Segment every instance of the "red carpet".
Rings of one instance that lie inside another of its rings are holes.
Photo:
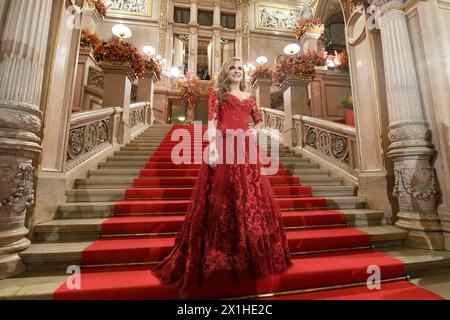
[[[170,251],[174,244],[175,233],[180,229],[199,170],[200,164],[176,165],[171,162],[170,153],[177,142],[170,142],[170,132],[142,170],[139,178],[135,179],[133,187],[126,191],[126,200],[116,203],[115,216],[107,220],[101,227],[102,238],[84,250],[81,260],[84,266],[101,266],[93,268],[83,268],[80,290],[69,290],[64,283],[55,293],[54,299],[147,299],[156,300],[180,298],[176,290],[161,284],[150,272],[151,265],[132,266],[141,263],[155,263],[162,260]],[[371,249],[369,235],[358,230],[345,227],[345,215],[339,211],[327,210],[327,199],[312,197],[312,187],[300,185],[300,178],[291,176],[290,171],[280,167],[278,174],[269,178],[281,209],[291,253],[294,253],[293,266],[282,274],[255,281],[216,281],[188,298],[223,298],[343,285],[365,283],[368,277],[367,269],[371,264],[380,266],[382,279],[393,279],[404,276],[404,266],[402,262]],[[405,299],[414,298],[435,299],[439,297],[406,282],[406,281],[382,284],[382,290],[370,291],[366,288],[341,289],[281,297],[276,299]],[[171,129],[186,128],[192,133],[193,127],[175,126]],[[128,266],[112,266],[116,264],[128,264]]]
[[[370,290],[366,285],[351,288],[328,290],[318,292],[280,296],[260,299],[263,300],[445,300],[445,299],[433,293],[406,281],[396,281],[394,282],[382,283],[380,289]]]

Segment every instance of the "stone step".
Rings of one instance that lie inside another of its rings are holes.
[[[118,168],[116,169],[99,169],[89,170],[89,177],[104,177],[105,175],[110,176],[112,176],[111,175],[116,177],[120,176],[124,177],[133,178],[139,177],[141,170],[142,169],[136,168]]]
[[[131,159],[125,160],[122,158],[118,159],[112,158],[106,162],[102,162],[98,164],[98,169],[107,168],[124,168],[143,169],[148,161],[150,159],[144,160],[137,160]],[[301,174],[302,170],[309,170],[307,169],[317,170],[317,172],[313,172],[311,173],[324,174],[329,174],[329,170],[324,171],[319,169],[320,165],[315,163],[311,163],[307,162],[308,160],[303,159],[299,159],[295,162],[288,162],[286,163],[282,162],[283,168],[288,169],[295,169],[295,174]],[[305,172],[307,174],[311,174],[306,172]]]
[[[27,272],[15,278],[7,279],[0,281],[0,300],[52,300],[55,291],[68,280],[68,276],[66,272],[67,262],[60,265],[60,269],[48,270],[48,268],[42,267],[36,270]],[[423,274],[427,274],[434,271],[438,272],[442,270],[448,274],[448,268],[450,268],[450,251],[432,251],[402,247],[387,247],[378,249],[387,255],[404,262],[406,275],[411,276],[413,281]],[[431,291],[432,287],[427,287],[424,280],[419,285]]]
[[[302,179],[312,177],[319,177],[317,176],[325,177],[329,177],[330,175],[330,170],[326,169],[322,169],[310,168],[306,169],[296,168],[292,170],[291,171],[294,176],[298,176],[302,178]]]
[[[116,155],[108,157],[107,158],[107,162],[127,161],[132,162],[141,162],[146,161],[143,163],[149,162],[153,153],[149,155]]]
[[[102,218],[111,216],[115,211],[116,202],[74,202],[72,203],[66,203],[62,204],[58,207],[56,217],[57,219],[64,218],[76,219],[83,218]],[[326,196],[321,198],[327,200],[327,209],[332,210],[363,209],[366,203],[366,198],[355,196],[333,197]],[[148,214],[154,215],[157,214],[179,214],[179,212],[149,212]],[[286,208],[287,211],[294,210],[297,208]]]
[[[152,156],[155,151],[156,150],[145,151],[116,151],[114,154],[114,156],[146,156],[149,158]]]
[[[98,168],[100,169],[105,168],[124,168],[143,169],[148,161],[125,161],[121,160],[123,161],[114,161],[102,162],[98,164]]]
[[[281,162],[284,169],[296,170],[299,169],[320,169],[320,165],[316,163],[310,163],[308,159],[300,158],[298,160],[286,162],[281,159]]]
[[[81,241],[79,242],[66,242],[44,243],[34,243],[27,249],[20,253],[22,260],[26,263],[28,268],[32,269],[38,267],[47,266],[51,265],[55,267],[60,266],[65,264],[64,268],[65,268],[71,265],[81,265],[81,261],[82,253],[86,248],[92,244],[92,241]],[[372,245],[376,247],[387,247],[401,244],[406,237],[407,231],[398,228],[394,226],[376,226],[372,227],[356,228],[370,235]]]
[[[137,177],[135,176],[140,174],[140,170],[133,170],[134,174],[129,175],[131,170],[127,170],[127,172],[124,176],[115,171],[114,174],[109,174],[110,171],[105,169],[94,171],[96,174],[91,175],[91,177],[87,179],[77,179],[75,182],[75,189],[107,189],[128,188],[133,186],[133,178],[127,177],[128,176]],[[339,186],[343,185],[343,179],[338,177],[327,177],[302,177],[302,185],[319,186]]]
[[[111,189],[75,189],[66,191],[67,202],[96,202],[121,201],[125,200],[125,194],[126,190],[125,188],[119,189],[109,188]],[[356,188],[352,186],[312,186],[312,196],[316,197],[331,196],[354,196],[356,192]],[[183,196],[179,198],[167,197],[161,198],[152,198],[152,200],[161,199],[189,199],[190,197]],[[278,197],[289,197],[281,195]],[[166,190],[171,188],[163,188]]]
[[[33,243],[41,242],[48,242],[93,241],[99,238],[101,230],[101,225],[110,217],[101,217],[103,218],[73,219],[62,219],[54,220],[35,226],[33,236],[34,236]],[[381,226],[386,220],[385,214],[381,211],[369,209],[354,209],[352,210],[339,210],[346,216],[346,222],[349,227],[366,227]]]
[[[313,186],[317,185],[317,186],[321,185],[326,186],[338,186],[343,185],[343,178],[331,176],[321,176],[317,177],[305,176],[301,178],[301,184],[304,185],[309,185]]]
[[[154,147],[143,147],[135,146],[123,147],[119,150],[124,151],[156,151],[158,148],[159,147],[155,145]]]

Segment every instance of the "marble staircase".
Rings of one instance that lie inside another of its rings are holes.
[[[28,272],[16,278],[16,284],[11,278],[0,282],[0,299],[16,298],[25,299],[50,299],[53,291],[57,288],[57,283],[61,284],[67,267],[73,265],[81,265],[82,252],[101,236],[101,225],[114,214],[115,202],[125,200],[125,190],[133,186],[133,179],[139,177],[140,171],[171,128],[167,125],[155,125],[106,160],[98,165],[98,169],[89,171],[88,177],[76,180],[73,189],[66,191],[67,202],[60,205],[53,220],[36,226],[33,231],[32,245],[20,255],[27,266]],[[372,246],[387,254],[399,259],[405,263],[407,273],[414,276],[450,269],[450,252],[434,252],[403,247],[403,242],[407,232],[392,225],[390,216],[381,211],[368,208],[366,199],[357,195],[357,187],[349,184],[344,180],[300,153],[281,146],[279,156],[284,168],[289,169],[293,175],[301,177],[301,185],[312,186],[312,197],[320,197],[327,200],[327,209],[340,211],[346,215],[346,225],[370,234]],[[189,200],[188,195],[174,200]],[[156,199],[168,199],[167,195]]]

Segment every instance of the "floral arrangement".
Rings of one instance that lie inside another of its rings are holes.
[[[352,96],[349,96],[341,102],[340,107],[342,109],[354,110],[353,109],[353,100]]]
[[[305,54],[305,59],[306,59],[312,64],[319,67],[327,65],[326,64],[326,59],[327,53],[323,49],[320,53],[316,51],[312,50],[308,50]]]
[[[216,80],[214,79],[209,80],[206,84],[202,83],[201,90],[201,95],[206,96],[210,96],[215,89]]]
[[[177,88],[179,88],[182,99],[185,103],[189,109],[193,108],[201,95],[201,83],[200,79],[191,72],[187,72],[184,78],[177,81]]]
[[[90,8],[96,8],[101,18],[105,18],[107,13],[107,8],[103,0],[86,0],[86,2],[85,4]]]
[[[349,70],[348,53],[347,55],[346,51],[342,51],[344,52],[338,53],[336,55],[336,68],[339,70],[344,70],[342,71]]]
[[[258,66],[255,70],[252,71],[252,72],[250,76],[252,86],[257,80],[258,79],[270,79],[270,81],[273,77],[273,70],[266,66],[262,65]]]
[[[365,2],[362,0],[343,0],[343,4],[345,8],[346,8],[349,13],[352,13],[355,8],[359,5],[363,4]]]
[[[160,79],[162,74],[162,67],[160,63],[155,59],[151,57],[146,55],[143,59],[144,69],[147,72],[155,72],[156,75],[158,79]]]
[[[275,84],[280,85],[289,78],[299,79],[306,80],[311,80],[315,75],[315,68],[307,54],[301,53],[303,54],[291,55],[285,55],[281,56],[273,74],[272,80]]]
[[[82,32],[81,39],[80,43],[81,47],[89,47],[93,49],[101,43],[101,41],[99,37],[94,34],[93,34],[86,29],[83,29]]]
[[[322,34],[324,32],[325,28],[324,24],[321,22],[320,18],[311,18],[307,19],[302,19],[297,27],[295,32],[297,39],[300,39],[304,34],[308,32],[311,33],[318,33]]]
[[[137,77],[141,77],[145,70],[144,60],[141,54],[139,54],[138,49],[131,44],[117,38],[113,38],[108,41],[104,41],[97,46],[94,50],[94,55],[98,63],[99,62],[105,62],[115,64],[129,64],[132,69]]]

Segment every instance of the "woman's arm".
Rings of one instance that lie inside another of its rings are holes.
[[[259,131],[259,130],[263,129],[263,121],[262,116],[258,107],[256,103],[256,101],[254,101],[251,113],[251,116],[255,125],[252,127],[255,132],[256,135]]]

